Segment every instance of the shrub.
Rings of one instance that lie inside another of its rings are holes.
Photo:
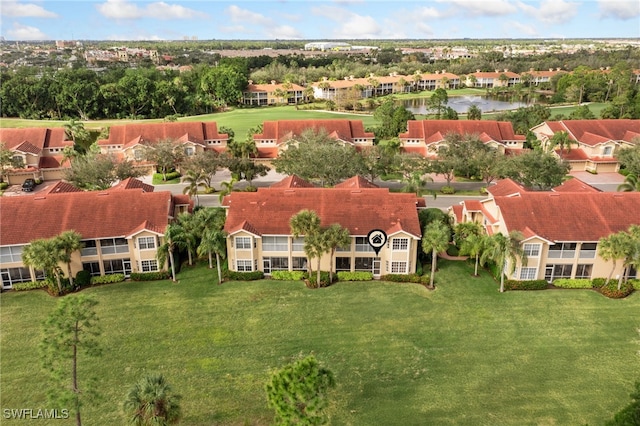
[[[35,178],[35,184],[38,185],[42,184],[43,180],[41,178],[37,178],[36,180]]]
[[[430,274],[425,274],[420,277],[420,281],[422,285],[428,286],[430,283]],[[435,283],[435,278],[434,280],[434,285]]]
[[[455,245],[450,244],[446,251],[448,255],[453,256],[458,256],[459,254],[459,248]]]
[[[577,289],[592,289],[592,280],[588,279],[568,279],[564,278],[562,279],[557,279],[553,281],[553,285],[558,288]]]
[[[131,272],[130,279],[133,281],[152,281],[169,279],[171,276],[169,271],[158,271],[156,272],[132,273]]]
[[[303,279],[305,272],[303,271],[274,271],[271,273],[271,277],[273,280],[294,281],[298,281]]]
[[[640,279],[631,279],[627,282],[629,282],[635,290],[640,290]]]
[[[176,171],[174,171],[166,174],[166,180],[168,181],[179,178],[181,176],[180,172]]]
[[[264,273],[261,271],[243,272],[239,272],[227,270],[223,272],[223,278],[236,281],[248,281],[259,280],[264,278]]]
[[[341,271],[336,273],[339,281],[369,281],[373,279],[373,274],[370,272],[359,271],[351,272],[345,271]]]
[[[124,274],[118,273],[117,274],[113,274],[101,276],[95,276],[90,279],[91,285],[114,283],[116,283],[121,282],[125,280],[125,278]]]
[[[244,188],[245,193],[246,192],[257,192],[258,188],[254,186],[248,186]]]
[[[618,288],[618,280],[612,280],[607,284],[600,288],[600,292],[605,296],[609,298],[615,298],[613,299],[623,298],[627,296],[633,292],[633,286],[630,282],[622,283],[620,291]]]
[[[455,192],[455,188],[451,186],[446,186],[446,185],[440,188],[440,192],[443,194],[454,194]]]
[[[88,271],[84,270],[82,270],[77,273],[75,278],[74,285],[79,288],[86,287],[90,285],[91,283],[91,275]]]
[[[418,275],[422,275],[423,273],[423,266],[421,262],[417,262],[416,269],[416,274]]]
[[[8,188],[9,184],[6,182],[0,182],[0,190],[4,190]]]
[[[606,278],[595,278],[593,279],[592,280],[592,288],[600,288],[605,285],[606,281]]]
[[[521,281],[515,280],[505,280],[504,286],[505,290],[537,290],[546,289],[548,285],[547,280],[525,280]]]
[[[29,290],[46,288],[48,285],[47,281],[43,280],[41,281],[33,281],[29,282],[17,283],[12,285],[12,289],[16,291],[24,291]]]
[[[305,272],[304,275],[305,280],[305,284],[310,288],[318,288],[317,281],[317,270],[310,275]],[[328,287],[331,283],[329,279],[329,272],[325,271],[321,271],[320,276],[320,287]],[[337,280],[337,276],[333,275],[333,281]]]
[[[409,283],[421,283],[421,276],[417,274],[389,274],[381,276],[381,280],[386,281],[394,282]]]

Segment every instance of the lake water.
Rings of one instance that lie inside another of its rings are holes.
[[[523,102],[513,102],[494,99],[485,96],[469,95],[467,96],[453,96],[449,97],[446,106],[450,107],[458,113],[466,114],[471,105],[476,105],[484,113],[495,111],[515,110],[521,107],[529,106]],[[426,105],[428,102],[429,98],[418,98],[403,100],[403,106],[408,110],[415,114],[419,114],[424,115],[428,113]]]

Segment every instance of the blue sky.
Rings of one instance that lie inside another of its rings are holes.
[[[411,38],[420,39],[497,38],[640,38],[640,0],[597,0],[579,1],[557,0],[453,0],[407,1],[354,0],[294,1],[183,1],[89,0],[75,1],[35,0],[0,0],[0,35],[9,40],[77,39],[108,40],[181,40],[186,36],[201,39],[257,39],[261,40],[292,39],[310,40],[321,39],[391,39]]]

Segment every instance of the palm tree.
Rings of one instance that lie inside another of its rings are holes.
[[[330,252],[329,283],[333,282],[333,260],[337,247],[346,247],[350,245],[351,241],[349,230],[338,224],[333,224],[326,228],[323,232],[324,241]]]
[[[212,269],[212,253],[215,253],[216,259],[216,265],[218,276],[218,283],[222,284],[222,274],[220,258],[226,258],[226,239],[227,235],[225,231],[213,229],[207,229],[201,236],[201,241],[197,249],[197,253],[200,255],[208,254],[209,260],[209,268]]]
[[[522,234],[517,231],[511,231],[507,237],[501,233],[496,233],[487,239],[487,243],[482,253],[480,261],[483,265],[488,260],[494,261],[500,268],[500,292],[504,292],[504,281],[505,271],[508,262],[510,268],[508,274],[513,273],[518,258],[520,258],[522,264],[526,264],[526,255],[521,246],[521,242],[523,238]]]
[[[175,394],[162,374],[148,374],[132,387],[129,390],[123,405],[128,417],[129,423],[138,426],[164,426],[178,423],[181,415],[181,411],[179,403],[181,397]]]
[[[182,180],[182,181],[188,185],[183,189],[183,194],[187,194],[194,199],[195,196],[196,206],[199,205],[198,190],[201,185],[207,187],[209,180],[208,176],[202,170],[198,171],[194,170],[188,170]]]
[[[448,227],[440,221],[433,221],[425,227],[422,239],[422,249],[427,254],[431,253],[432,258],[431,261],[431,273],[429,286],[432,290],[434,287],[434,280],[436,268],[437,254],[447,249],[450,237],[450,232]]]
[[[468,108],[467,115],[467,119],[470,120],[481,120],[482,116],[482,112],[480,108],[476,105],[472,105]]]
[[[233,187],[237,180],[236,178],[232,176],[232,178],[227,182],[221,182],[221,187],[219,195],[219,201],[221,204],[225,196],[230,195],[233,190]]]
[[[294,238],[299,238],[300,236],[304,236],[304,250],[307,255],[308,273],[312,275],[311,259],[316,256],[315,243],[312,239],[321,232],[320,223],[320,218],[315,211],[309,210],[302,210],[295,215],[291,217],[289,224],[290,224],[291,232]]]
[[[622,192],[640,192],[640,178],[635,174],[629,173],[625,178],[624,182],[617,187],[617,191]]]
[[[178,232],[174,236],[174,240],[178,248],[187,250],[188,258],[188,264],[193,266],[193,255],[196,253],[198,232],[197,225],[197,221],[193,215],[189,213],[182,213],[177,216],[176,221],[178,225]]]
[[[25,266],[29,266],[39,270],[43,270],[47,276],[54,276],[57,282],[59,294],[62,294],[61,272],[59,265],[60,259],[58,246],[54,238],[48,239],[40,239],[32,241],[29,245],[25,246],[22,253],[22,259]]]
[[[164,265],[167,259],[167,255],[168,253],[172,277],[172,281],[176,283],[175,262],[173,253],[177,247],[177,243],[176,239],[182,231],[177,223],[172,223],[167,226],[164,237],[164,242],[158,249],[157,254],[157,258],[160,264]]]
[[[625,259],[630,248],[631,240],[630,235],[623,231],[617,233],[611,234],[609,236],[600,238],[598,245],[598,253],[603,260],[607,261],[612,260],[612,268],[607,278],[606,284],[609,283],[616,268],[618,259]],[[618,286],[618,290],[620,290],[622,281],[623,280],[619,279]]]
[[[560,156],[562,159],[564,152],[564,148],[567,147],[567,153],[571,152],[571,146],[577,143],[570,138],[569,134],[564,131],[554,133],[550,140],[550,150],[557,146],[561,147],[560,148]]]
[[[63,232],[55,238],[59,250],[60,260],[67,264],[67,272],[71,287],[73,288],[73,280],[71,268],[71,257],[73,253],[80,250],[84,247],[84,243],[82,243],[82,236],[78,233],[72,230],[68,230]]]
[[[84,142],[85,142],[89,135],[82,122],[74,119],[71,119],[70,121],[64,124],[65,135],[73,141],[75,146],[83,146]]]
[[[488,236],[483,234],[471,234],[464,240],[461,246],[460,251],[461,254],[468,255],[474,257],[475,261],[474,276],[478,277],[478,272],[479,260],[487,244]]]

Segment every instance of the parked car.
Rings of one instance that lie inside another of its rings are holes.
[[[22,185],[22,191],[28,192],[32,192],[34,189],[36,185],[36,181],[35,180],[31,178],[27,178]]]

